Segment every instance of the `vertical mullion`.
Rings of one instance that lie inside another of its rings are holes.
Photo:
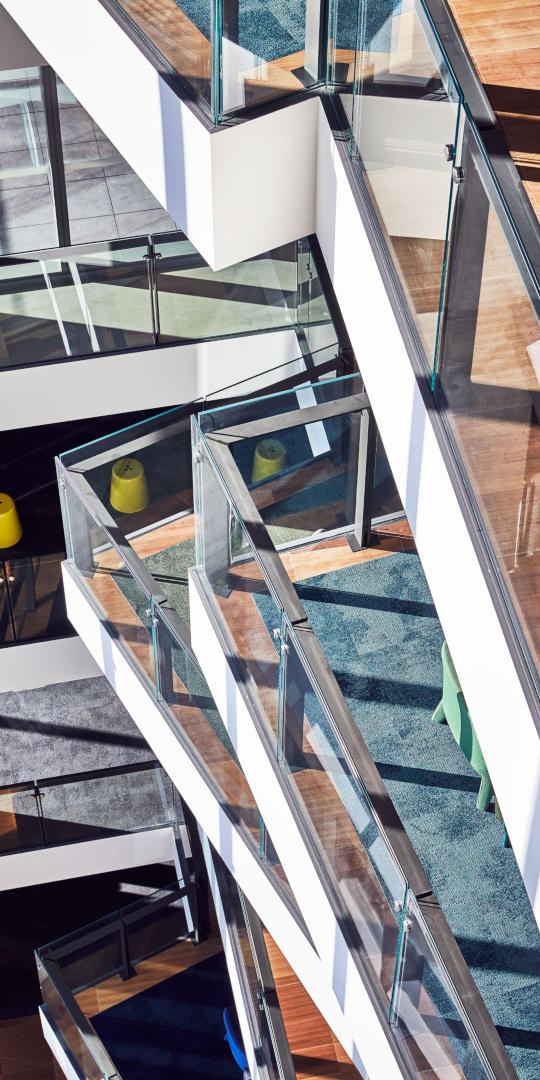
[[[41,87],[48,144],[50,166],[57,227],[58,243],[59,247],[70,247],[71,243],[67,197],[58,99],[56,77],[54,70],[48,65],[40,68]]]

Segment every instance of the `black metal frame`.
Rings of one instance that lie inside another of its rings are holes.
[[[71,242],[69,216],[62,140],[56,74],[50,66],[46,65],[40,68],[41,88],[45,121],[49,151],[49,159],[56,219],[58,242],[60,247],[68,246]]]
[[[290,580],[233,456],[232,448],[238,440],[266,436],[285,427],[317,422],[330,416],[347,415],[366,407],[367,397],[357,395],[323,405],[315,405],[293,413],[266,417],[261,420],[204,433],[204,442],[215,463],[215,476],[243,522],[264,580],[297,636],[296,650],[310,682],[316,686],[344,756],[357,779],[394,859],[417,902],[436,946],[449,982],[453,987],[473,1043],[478,1046],[497,1080],[517,1080],[516,1074],[473,978],[434,894],[430,883],[344,698],[294,587]],[[346,911],[333,881],[322,864],[319,851],[288,784],[284,783],[265,721],[260,711],[256,689],[239,656],[222,618],[216,612],[206,589],[201,585],[201,589],[229,661],[238,672],[237,685],[244,694],[271,766],[279,777],[291,811],[319,876],[323,882],[360,971],[380,1007],[385,1004],[365,959],[353,921]]]

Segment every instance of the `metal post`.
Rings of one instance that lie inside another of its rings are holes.
[[[136,974],[135,970],[131,964],[129,953],[129,949],[127,929],[123,920],[119,920],[120,949],[122,964],[122,970],[120,973],[122,980],[125,981],[132,977]]]
[[[190,845],[193,871],[191,877],[197,891],[197,902],[192,913],[193,920],[195,927],[195,940],[197,944],[203,941],[211,930],[210,905],[207,872],[199,834],[198,824],[194,815],[180,795],[182,808]]]
[[[280,709],[279,755],[290,770],[299,770],[305,768],[303,748],[306,678],[303,666],[294,647],[283,641],[281,647],[281,680]]]
[[[354,531],[349,537],[349,544],[357,550],[368,545],[371,528],[376,444],[376,425],[370,409],[365,409],[351,416],[350,436],[348,449],[349,465],[347,473],[346,515],[349,523],[354,524]]]
[[[58,240],[59,247],[69,247],[71,243],[68,206],[62,143],[56,76],[54,70],[49,66],[44,66],[40,70],[42,98],[49,151],[50,166],[56,217]]]
[[[447,387],[454,400],[456,390],[467,392],[470,381],[483,272],[484,256],[490,202],[474,160],[474,146],[467,123],[464,133],[462,155],[463,181],[458,188],[449,244],[446,272],[446,289],[437,368],[438,380],[443,390]]]

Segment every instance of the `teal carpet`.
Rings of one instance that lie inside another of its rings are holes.
[[[306,0],[269,0],[263,6],[259,0],[238,0],[238,32],[233,39],[243,48],[268,61],[303,50],[305,42]],[[365,34],[371,48],[380,51],[387,51],[390,45],[391,15],[401,9],[401,0],[373,0],[368,6]],[[340,0],[335,9],[333,35],[338,48],[355,48],[358,16],[358,0]],[[211,6],[207,0],[175,0],[179,7],[209,40],[211,31]]]
[[[462,754],[446,726],[432,723],[431,716],[440,698],[442,671],[440,653],[443,635],[418,556],[401,553],[299,582],[295,586],[348,704],[399,813],[521,1080],[538,1080],[540,1073],[540,937],[512,850],[502,848],[503,828],[493,814],[475,810],[479,779]],[[273,617],[264,594],[254,596],[268,626]]]

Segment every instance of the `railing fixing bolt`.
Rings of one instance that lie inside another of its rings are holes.
[[[413,920],[408,916],[403,919],[403,929],[404,933],[409,933],[413,926]]]
[[[454,166],[452,170],[452,178],[455,184],[459,184],[463,182],[464,178],[464,169],[460,166]]]
[[[444,151],[444,157],[445,161],[450,162],[454,160],[454,144],[450,143],[445,144]]]
[[[279,628],[273,628],[272,633],[274,640],[278,640],[280,638],[281,632]]]
[[[195,450],[193,454],[193,463],[196,464],[200,464],[202,460],[202,458],[201,454],[199,450]]]
[[[394,902],[394,909],[396,913],[400,913],[401,912],[403,907],[402,903],[399,899],[395,899]]]
[[[150,617],[152,613],[150,608],[146,608],[148,609],[145,609],[145,615],[148,617]]]

